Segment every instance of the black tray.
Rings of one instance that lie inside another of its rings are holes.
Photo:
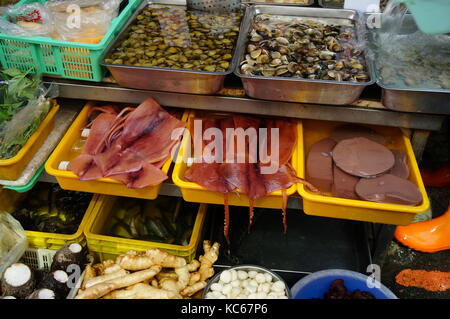
[[[371,256],[366,229],[366,224],[362,222],[309,216],[298,210],[288,210],[287,215],[288,233],[283,235],[282,214],[281,210],[265,209],[255,209],[253,223],[250,234],[248,231],[248,207],[230,207],[230,224],[229,237],[232,245],[227,244],[223,234],[223,205],[209,205],[209,218],[205,237],[213,241],[218,241],[221,245],[221,252],[216,265],[218,269],[240,264],[256,264],[273,270],[285,279],[290,287],[298,280],[309,273],[325,269],[347,269],[365,273],[367,267],[371,262]]]

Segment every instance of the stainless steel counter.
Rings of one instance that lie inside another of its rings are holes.
[[[155,98],[162,105],[172,107],[253,114],[296,118],[339,121],[367,124],[380,125],[432,131],[439,130],[445,117],[444,115],[392,111],[387,109],[377,101],[367,100],[360,100],[351,105],[345,106],[336,106],[316,104],[307,104],[273,101],[252,99],[245,97],[238,97],[214,95],[213,96],[139,90],[120,87],[116,84],[106,83],[95,83],[79,81],[71,81],[59,79],[51,79],[50,81],[58,84],[61,98],[103,101],[122,103],[139,104],[146,98],[150,96]]]

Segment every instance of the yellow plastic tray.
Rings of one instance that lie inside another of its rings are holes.
[[[76,155],[72,150],[73,146],[80,141],[82,129],[86,126],[89,110],[92,107],[96,105],[90,101],[82,110],[73,123],[59,144],[46,162],[45,167],[46,172],[55,177],[59,184],[63,189],[103,194],[148,199],[153,199],[157,198],[161,187],[161,183],[140,189],[134,189],[128,188],[122,183],[116,180],[109,178],[101,178],[96,180],[86,181],[80,181],[74,172],[57,169],[61,161],[71,161]],[[170,157],[163,166],[162,170],[167,174],[171,165],[172,160]],[[187,120],[188,113],[184,113],[181,121]]]
[[[47,115],[38,128],[30,137],[27,142],[14,157],[0,161],[0,179],[5,180],[17,180],[21,175],[23,171],[44,142],[47,137],[53,129],[54,125],[54,119],[56,114],[59,109],[59,105],[52,99],[52,105]]]
[[[86,246],[86,240],[83,231],[90,215],[96,205],[98,196],[94,194],[81,222],[77,230],[74,234],[63,234],[25,230],[28,243],[28,248],[35,249],[44,249],[57,250],[69,243],[78,243],[83,246]],[[5,189],[2,193],[3,200],[0,205],[0,211],[12,212],[19,202],[27,193],[20,193],[10,190]]]
[[[387,148],[403,151],[407,156],[408,164],[410,168],[410,176],[409,180],[418,186],[423,197],[422,203],[417,206],[413,206],[379,203],[360,200],[353,200],[334,197],[315,194],[306,189],[303,184],[298,184],[298,191],[303,199],[303,209],[306,214],[320,216],[346,219],[378,223],[400,225],[406,225],[410,223],[418,213],[423,213],[429,208],[430,204],[420,173],[409,138],[403,134],[399,128],[364,125],[371,128],[387,138]],[[305,164],[307,155],[312,145],[322,139],[329,137],[334,128],[345,123],[324,121],[306,120],[303,123],[303,147],[299,147],[298,166],[298,170],[300,177],[305,178]]]
[[[185,246],[154,242],[123,238],[104,235],[100,235],[108,225],[108,221],[111,220],[114,206],[121,198],[113,196],[100,195],[98,199],[97,204],[86,225],[84,231],[87,241],[89,251],[93,254],[95,259],[101,262],[110,259],[114,260],[117,256],[125,253],[130,250],[134,250],[139,251],[157,248],[168,252],[174,255],[185,258],[189,262],[196,257],[196,253],[202,238],[207,209],[207,205],[200,204],[189,244]]]
[[[191,202],[214,204],[224,204],[224,194],[217,192],[209,191],[196,183],[191,182],[184,180],[184,176],[187,169],[188,169],[186,160],[188,155],[183,151],[191,142],[186,133],[183,138],[174,169],[172,177],[173,182],[179,187],[184,200]],[[283,204],[282,191],[276,191],[254,201],[254,207],[266,208],[281,209]],[[249,197],[239,190],[237,192],[233,192],[228,194],[229,205],[236,206],[249,206]],[[302,126],[301,121],[298,121],[297,129],[298,129],[298,142],[301,146]],[[291,161],[293,167],[295,170],[298,154],[297,147],[294,151]],[[295,184],[285,191],[288,196],[293,195],[296,191],[297,187]],[[195,117],[195,112],[190,112],[189,118]],[[190,125],[190,121],[188,121],[188,126]]]

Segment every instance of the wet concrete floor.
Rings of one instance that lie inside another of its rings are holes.
[[[402,269],[419,269],[431,271],[434,270],[450,272],[450,250],[443,251],[435,253],[424,253],[416,251],[402,245],[394,240],[391,244],[385,263],[382,268],[382,282],[396,294],[400,299],[450,299],[450,289],[444,292],[434,292],[415,287],[405,287],[400,285],[395,282],[395,277]],[[449,125],[450,119],[448,119],[440,132],[432,133],[427,144],[420,167],[438,167],[445,163],[450,163],[450,132]],[[446,211],[450,203],[450,187],[445,188],[427,188],[427,192],[429,196],[431,204],[433,218],[439,216]]]

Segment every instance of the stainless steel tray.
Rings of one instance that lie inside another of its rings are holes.
[[[120,86],[130,88],[149,90],[196,94],[214,94],[222,89],[226,75],[232,73],[237,63],[237,57],[235,51],[229,71],[223,72],[215,72],[217,73],[191,70],[184,70],[156,67],[147,67],[111,64],[103,62],[101,64],[108,68],[114,78]],[[109,54],[114,47],[127,36],[128,29],[135,20],[136,16],[147,6],[153,4],[158,5],[160,4],[173,6],[173,1],[144,1],[129,20],[117,37],[106,50],[100,61],[103,61]],[[185,6],[179,6],[185,8]]]
[[[450,114],[450,89],[407,88],[384,84],[378,73],[378,67],[376,57],[373,60],[373,73],[376,79],[376,84],[382,88],[382,103],[386,108],[397,111],[406,112],[437,114]],[[402,34],[410,34],[417,31],[417,27],[411,14],[407,14],[404,18],[403,22],[399,31]],[[375,45],[377,40],[373,33],[376,29],[369,33],[372,55],[377,55],[373,46]],[[415,65],[411,65],[412,69]]]
[[[372,72],[372,64],[366,54],[366,61],[370,78],[369,82],[344,82],[321,80],[313,80],[298,78],[272,77],[245,75],[239,72],[237,67],[234,73],[240,77],[247,95],[251,97],[259,99],[306,103],[337,105],[347,105],[356,101],[359,97],[365,87],[375,82]],[[255,5],[247,8],[242,24],[238,41],[237,55],[240,63],[244,58],[248,35],[250,31],[254,17],[259,14],[266,14],[293,16],[323,19],[341,19],[350,20],[356,24],[359,20],[357,11],[352,10],[313,8],[286,6],[270,5]]]
[[[399,89],[387,87],[380,83],[376,83],[382,88],[382,102],[385,107],[392,110],[404,112],[429,113],[432,114],[445,114],[450,115],[450,90],[438,90],[416,89]]]

